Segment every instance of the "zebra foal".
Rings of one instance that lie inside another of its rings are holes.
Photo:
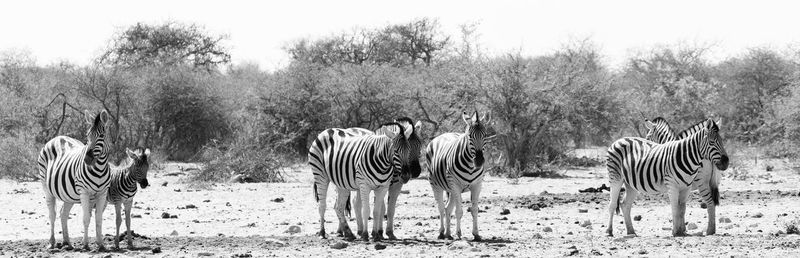
[[[693,134],[683,139],[659,144],[642,138],[628,137],[617,140],[608,149],[607,165],[611,187],[611,196],[609,206],[609,218],[608,227],[606,232],[609,236],[613,236],[613,219],[614,211],[619,211],[619,197],[621,189],[624,183],[626,191],[625,198],[622,204],[622,210],[628,235],[635,234],[632,224],[630,211],[638,192],[651,193],[667,192],[671,203],[673,222],[672,232],[673,236],[684,236],[686,230],[684,225],[685,209],[688,193],[700,167],[703,159],[709,159],[720,170],[727,169],[729,161],[719,134],[719,128],[713,120],[709,120],[705,126]]]
[[[104,250],[102,230],[102,214],[106,205],[106,195],[110,180],[109,167],[107,161],[109,147],[106,140],[106,133],[110,123],[107,112],[103,110],[94,117],[86,110],[84,115],[90,128],[87,132],[87,144],[66,136],[58,136],[47,142],[41,150],[37,161],[38,165],[38,175],[42,184],[49,213],[50,227],[50,248],[56,248],[54,233],[55,211],[56,200],[62,201],[61,218],[63,245],[68,250],[72,249],[69,237],[67,223],[72,206],[76,203],[80,203],[83,211],[83,223],[84,229],[83,248],[89,251],[88,230],[92,214],[91,210],[95,207],[96,235],[96,243],[100,251]]]
[[[126,165],[113,167],[111,169],[111,182],[108,190],[107,201],[115,206],[116,226],[116,232],[114,240],[114,248],[119,249],[120,236],[119,232],[122,220],[121,213],[121,206],[124,205],[125,212],[126,234],[127,245],[129,249],[133,249],[132,235],[130,221],[131,223],[131,210],[133,202],[133,198],[137,192],[137,182],[143,189],[149,186],[147,178],[147,173],[149,169],[149,163],[148,159],[151,150],[138,148],[133,151],[126,148],[127,160]]]

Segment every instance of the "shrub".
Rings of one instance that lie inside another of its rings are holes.
[[[0,137],[0,178],[4,178],[9,179],[25,181],[33,181],[38,179],[38,167],[37,162],[39,150],[35,144],[34,137],[29,134],[22,134],[20,135],[13,135]]]

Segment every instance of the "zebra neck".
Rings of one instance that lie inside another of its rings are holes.
[[[682,157],[679,163],[683,164],[688,165],[688,168],[683,168],[684,170],[688,169],[687,172],[692,173],[698,168],[702,165],[702,159],[704,159],[702,150],[707,147],[703,145],[704,133],[698,132],[688,137],[678,141],[677,148],[675,148],[676,151],[686,153],[683,155],[678,155],[678,157]]]
[[[130,170],[131,170],[132,164],[128,164],[127,166],[121,167],[112,168],[112,174],[118,174],[120,178],[120,182],[123,188],[128,189],[136,189],[136,180]]]
[[[470,153],[470,149],[475,149],[470,147],[470,138],[468,134],[462,134],[459,139],[457,146],[457,160],[466,161],[465,163],[471,168],[475,167],[475,156],[476,156],[475,152]]]
[[[109,170],[109,166],[107,162],[107,154],[103,154],[99,156],[98,157],[91,166],[86,166],[86,169],[99,176],[103,175],[108,174]],[[84,165],[85,167],[85,162]]]

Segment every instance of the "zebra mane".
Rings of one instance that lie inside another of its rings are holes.
[[[383,128],[387,126],[395,126],[400,129],[398,135],[402,137],[404,137],[404,128],[400,123],[396,122],[388,122],[382,124],[375,130],[376,132],[380,130],[390,130],[395,131],[391,129],[383,129]]]
[[[707,119],[706,119],[692,125],[678,133],[677,136],[679,138],[683,138],[697,131],[706,125],[707,122],[711,120]],[[715,128],[716,127],[716,123],[714,123]]]
[[[659,116],[650,121],[656,124],[662,122],[666,124],[669,124],[665,118]]]

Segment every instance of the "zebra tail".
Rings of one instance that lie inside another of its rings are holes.
[[[313,189],[315,201],[318,203],[319,201],[319,199],[317,187],[316,181],[314,184],[313,182]]]
[[[345,209],[347,213],[347,216],[350,217],[352,216],[351,211],[352,210],[351,205],[351,196],[348,195],[346,202]]]
[[[619,195],[618,193],[618,198],[616,203],[615,212],[618,216],[621,213],[620,208],[621,201],[620,203],[620,201],[622,197],[622,192],[620,191]]]

